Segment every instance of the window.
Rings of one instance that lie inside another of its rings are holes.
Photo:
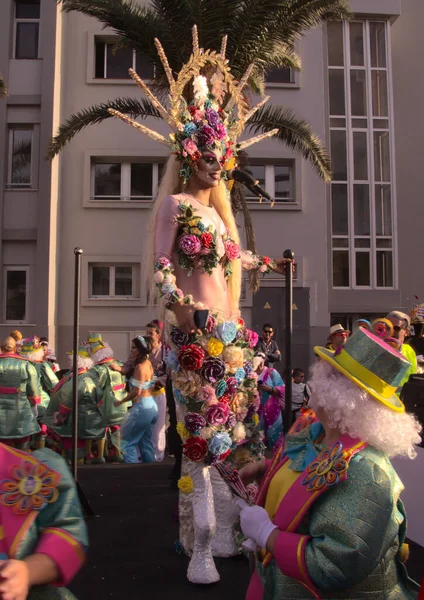
[[[9,266],[4,268],[4,314],[5,322],[9,323],[22,323],[27,321],[28,291],[28,281],[29,267],[21,267]]]
[[[266,74],[266,84],[291,84],[295,83],[295,75],[293,69],[287,67],[284,68],[275,68],[270,71]]]
[[[7,187],[20,188],[30,188],[32,183],[31,175],[33,148],[33,126],[14,126],[9,129],[9,137],[8,178]]]
[[[269,164],[251,163],[243,168],[254,177],[258,181],[258,185],[263,189],[274,199],[276,203],[294,202],[293,183],[293,175],[294,171],[293,164]],[[253,194],[251,190],[245,187],[245,194],[248,201],[259,201],[259,198]]]
[[[152,79],[154,76],[154,64],[148,59],[131,48],[117,48],[115,42],[105,41],[100,38],[96,38],[95,43],[95,79],[128,79],[131,77],[128,72],[129,68],[133,68],[142,79]]]
[[[39,34],[40,12],[40,0],[16,0],[15,5],[15,46],[14,57],[17,59],[38,59]]]
[[[123,162],[119,161],[113,161],[108,158],[103,159],[97,157],[92,159],[92,189],[91,196],[93,200],[112,201],[151,201],[157,191],[163,168],[165,163],[157,163],[141,162],[134,159]]]
[[[138,265],[125,263],[108,264],[106,263],[89,263],[88,274],[89,272],[89,298],[115,299],[130,298],[138,298],[139,296],[136,290],[137,286],[136,276],[138,271]]]
[[[390,288],[395,287],[393,213],[395,198],[393,182],[394,169],[392,147],[393,126],[390,108],[391,73],[388,67],[388,23],[384,21],[331,22],[327,25],[328,37],[329,99],[330,121],[330,143],[333,173],[331,188],[333,286],[340,288]]]

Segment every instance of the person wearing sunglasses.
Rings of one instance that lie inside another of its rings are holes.
[[[272,339],[274,334],[274,329],[269,323],[265,323],[263,327],[262,335],[259,340],[255,348],[255,354],[260,353],[265,355],[265,366],[271,368],[273,367],[275,363],[281,360],[281,354],[278,347],[276,341]]]
[[[394,331],[392,336],[399,341],[401,354],[411,363],[411,366],[405,374],[399,386],[400,389],[409,379],[410,375],[417,373],[417,357],[415,351],[409,343],[405,343],[410,334],[411,321],[409,316],[405,313],[398,311],[391,311],[386,318],[392,323]]]
[[[340,323],[331,327],[327,340],[327,348],[335,351],[340,346],[344,345],[347,340],[351,331],[345,329]]]

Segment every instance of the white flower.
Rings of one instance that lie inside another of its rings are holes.
[[[208,98],[209,90],[206,77],[200,75],[193,79],[194,96],[196,105],[200,108],[203,108],[205,100]]]
[[[217,431],[216,427],[208,426],[202,429],[199,434],[202,439],[207,440],[211,438],[216,432]]]
[[[240,442],[246,439],[246,430],[244,426],[241,422],[237,422],[235,426],[234,427],[232,436],[234,441],[236,442]]]
[[[153,278],[155,283],[159,284],[163,282],[164,280],[164,275],[161,271],[157,271],[154,275]]]

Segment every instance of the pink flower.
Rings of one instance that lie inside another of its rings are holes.
[[[226,138],[227,134],[227,132],[224,125],[221,123],[219,123],[214,126],[214,127],[217,139],[220,140],[222,140]]]
[[[187,234],[180,237],[179,247],[186,255],[190,256],[195,255],[199,253],[201,249],[201,245],[199,239],[195,235],[191,234]]]
[[[193,117],[193,121],[196,123],[203,121],[205,118],[205,112],[201,110],[197,110],[194,114]]]
[[[206,385],[201,388],[197,394],[197,400],[204,403],[209,405],[215,403],[216,403],[216,397],[214,388],[210,385]]]
[[[249,348],[253,348],[257,345],[259,338],[258,334],[254,331],[247,328],[246,328],[244,332],[244,336],[245,340],[249,347]]]
[[[228,418],[230,410],[228,405],[221,403],[211,404],[206,413],[206,418],[208,422],[211,426],[217,426],[215,425],[225,424]]]
[[[192,156],[196,154],[199,151],[197,145],[194,141],[189,138],[183,140],[182,145],[184,149],[188,154]]]
[[[238,245],[234,242],[231,240],[227,240],[224,242],[225,252],[225,253],[229,261],[232,261],[240,257],[240,249]]]

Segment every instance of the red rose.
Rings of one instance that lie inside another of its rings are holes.
[[[180,364],[184,369],[189,370],[195,371],[199,370],[202,366],[204,362],[205,358],[205,354],[204,350],[200,347],[194,344],[190,344],[182,347],[178,355],[178,359]]]
[[[223,461],[229,456],[231,452],[231,448],[222,454],[218,456],[217,462],[219,461]]]
[[[245,325],[245,323],[243,319],[242,318],[238,318],[237,321],[238,325],[241,325],[239,326],[244,327]]]
[[[265,265],[269,265],[271,263],[271,259],[269,257],[265,256],[263,256],[262,259],[263,264]]]
[[[200,462],[204,458],[208,451],[208,446],[207,441],[199,437],[192,437],[187,439],[183,446],[183,454],[190,460],[196,462]]]
[[[195,115],[197,111],[197,107],[196,107],[192,105],[191,104],[188,108],[189,111],[192,116],[194,116]]]
[[[201,244],[206,248],[210,249],[213,245],[213,237],[211,233],[207,232],[202,234],[201,233],[200,240]]]

